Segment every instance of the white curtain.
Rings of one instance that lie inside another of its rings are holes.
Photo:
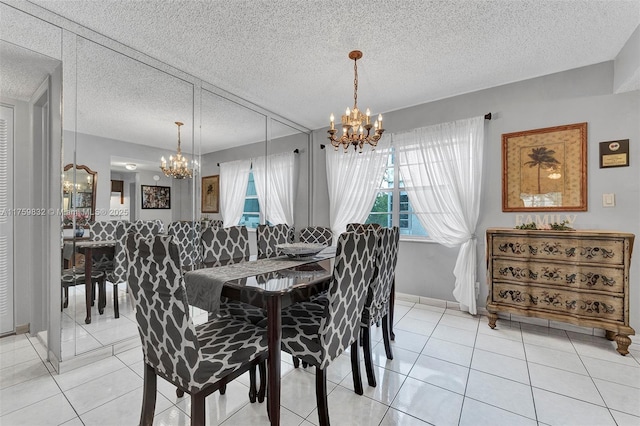
[[[253,175],[261,212],[265,220],[274,225],[281,224],[294,225],[294,206],[297,189],[298,174],[297,157],[294,152],[286,152],[252,159],[253,165]]]
[[[373,152],[369,146],[365,146],[362,153],[356,152],[352,149],[345,153],[342,148],[336,150],[328,146],[326,150],[326,169],[329,198],[330,226],[335,236],[334,241],[338,241],[336,236],[345,231],[347,223],[364,223],[372,208],[385,171],[389,154],[389,138],[382,138]]]
[[[220,165],[220,211],[223,218],[223,227],[237,226],[242,216],[250,171],[251,169],[251,159],[222,163]]]
[[[463,309],[475,315],[477,311],[474,285],[476,280],[476,237],[475,232],[480,206],[484,136],[484,116],[431,126],[393,135],[393,143],[398,156],[399,170],[412,206],[421,223],[435,241],[447,247],[461,246],[454,269],[455,283],[453,294]]]

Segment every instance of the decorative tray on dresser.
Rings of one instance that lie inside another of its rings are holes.
[[[628,336],[636,333],[629,325],[629,271],[634,239],[634,234],[605,231],[562,231],[491,228],[487,230],[487,281],[489,288],[486,307],[489,314],[489,326],[495,329],[498,311],[570,323],[574,325],[604,329],[608,340],[616,340],[618,353],[627,355],[631,340]]]

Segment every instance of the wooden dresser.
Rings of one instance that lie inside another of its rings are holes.
[[[498,312],[506,312],[526,316],[565,322],[580,326],[605,329],[608,340],[615,340],[619,354],[626,355],[631,341],[628,335],[635,335],[635,330],[629,326],[629,270],[634,238],[634,234],[604,231],[558,231],[491,228],[487,230],[487,281],[489,288],[486,307],[489,313],[489,327],[495,328]]]

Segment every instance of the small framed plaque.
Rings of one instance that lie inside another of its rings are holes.
[[[599,145],[600,168],[621,167],[629,166],[629,139],[621,140],[605,142],[600,142]]]

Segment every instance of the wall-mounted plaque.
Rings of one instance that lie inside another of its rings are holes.
[[[619,167],[629,166],[629,139],[621,140],[605,142],[600,142],[599,146],[600,168]]]

